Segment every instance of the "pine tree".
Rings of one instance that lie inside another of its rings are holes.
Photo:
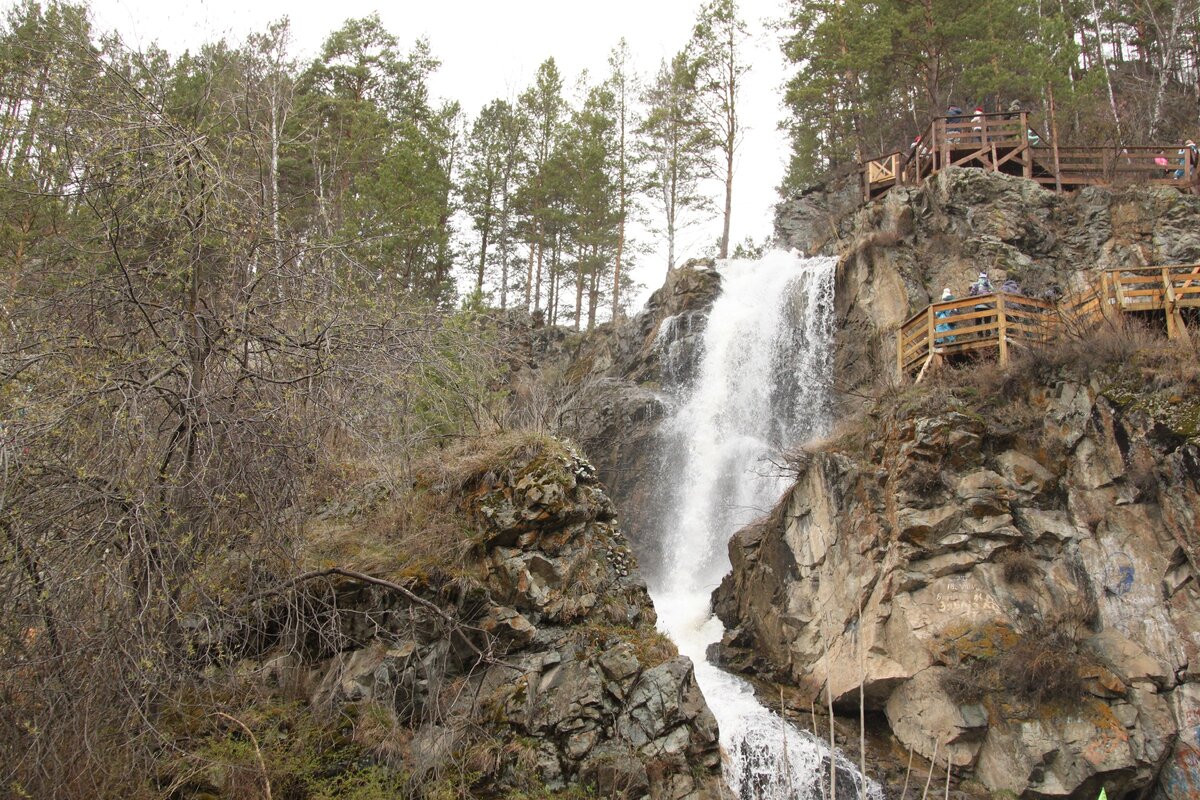
[[[736,0],[709,0],[700,10],[694,28],[690,46],[693,53],[699,105],[718,155],[709,169],[713,176],[723,182],[724,192],[721,236],[718,249],[720,259],[728,258],[729,252],[735,154],[744,130],[738,115],[738,103],[743,79],[750,67],[744,58],[743,47],[749,36],[745,22],[739,18]]]
[[[638,163],[634,157],[632,136],[638,124],[634,103],[638,90],[638,80],[630,65],[631,57],[626,41],[622,38],[610,54],[609,63],[610,72],[607,85],[613,96],[616,131],[616,178],[618,229],[616,251],[614,255],[612,286],[612,320],[620,319],[621,313],[622,281],[627,279],[623,273],[624,263],[627,259],[627,224],[633,210],[633,205],[636,195],[633,190],[638,182]]]
[[[707,171],[707,156],[712,147],[712,137],[702,118],[698,102],[693,64],[686,52],[680,52],[669,63],[664,62],[645,94],[646,116],[639,128],[641,155],[648,167],[648,191],[662,216],[662,230],[667,240],[667,272],[673,271],[676,264],[677,239],[680,232],[698,221],[711,207],[711,200],[700,191],[700,184]]]
[[[464,203],[479,237],[479,250],[476,268],[476,291],[483,292],[488,266],[499,265],[498,288],[500,309],[506,308],[511,279],[509,266],[513,255],[513,199],[523,155],[521,150],[525,133],[522,118],[512,104],[503,100],[493,100],[482,109],[467,138],[462,190]]]
[[[520,96],[520,110],[528,130],[525,160],[528,170],[522,198],[525,214],[530,254],[525,293],[526,306],[535,311],[541,308],[541,287],[543,276],[543,263],[546,256],[549,190],[546,168],[559,139],[567,105],[562,96],[563,81],[553,57],[540,64],[533,85]]]

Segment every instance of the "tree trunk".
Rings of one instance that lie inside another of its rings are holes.
[[[574,315],[574,330],[578,331],[580,330],[583,302],[584,280],[584,272],[583,261],[581,258],[577,261],[576,270],[576,293]]]
[[[486,259],[490,226],[490,214],[485,214],[481,232],[481,248],[479,262],[477,269],[476,291],[482,293],[485,274]]]
[[[590,276],[588,311],[588,320],[587,329],[590,331],[595,327],[598,302],[599,286],[599,270],[594,268]],[[595,247],[593,247],[593,263],[596,263],[597,252]]]
[[[1148,134],[1151,141],[1156,137],[1163,115],[1163,106],[1170,69],[1175,60],[1178,46],[1178,37],[1183,15],[1183,0],[1177,0],[1173,4],[1170,32],[1165,36],[1158,30],[1161,52],[1161,56],[1152,107],[1152,111]]]
[[[619,228],[614,271],[612,295],[612,319],[615,321],[620,318],[620,284],[622,259],[625,240],[624,205],[623,198],[621,202],[622,210],[622,220]]]
[[[734,144],[732,134],[727,144],[726,153],[726,171],[725,182],[723,224],[719,254],[721,259],[728,259],[730,232],[732,197],[734,150]]]
[[[541,285],[543,278],[544,234],[539,223],[538,228],[536,270],[534,288],[534,310],[536,311],[541,308]]]
[[[1105,53],[1101,28],[1101,19],[1096,0],[1091,0],[1091,5],[1094,17],[1094,23],[1097,40],[1097,51],[1104,76],[1111,110],[1116,130],[1118,143],[1123,143],[1123,137],[1117,104],[1107,57]]]
[[[533,308],[531,304],[533,285],[536,243],[536,234],[530,239],[529,246],[530,247],[527,274],[527,279],[524,291],[524,301],[526,310],[532,313]]]

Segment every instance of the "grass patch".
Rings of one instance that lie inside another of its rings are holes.
[[[600,653],[611,649],[621,643],[629,643],[643,669],[649,669],[660,665],[678,656],[678,651],[674,643],[664,634],[651,625],[633,627],[596,621],[590,621],[574,627],[570,630],[575,644],[595,653]]]
[[[178,742],[184,746],[169,766],[169,774],[176,774],[176,796],[266,797],[268,781],[273,797],[312,800],[379,800],[412,795],[408,772],[376,763],[354,739],[354,723],[349,715],[320,718],[300,703],[260,700],[249,705],[231,708],[228,714],[212,712],[209,706],[178,710],[196,718],[189,737]]]
[[[480,561],[472,556],[482,533],[470,505],[490,491],[515,484],[522,475],[536,472],[540,478],[568,486],[573,480],[570,451],[559,440],[537,433],[514,432],[483,439],[471,439],[431,454],[415,465],[412,479],[402,483],[393,478],[387,491],[373,490],[371,497],[380,497],[365,514],[310,520],[305,531],[305,562],[310,569],[336,564],[393,580],[410,579],[425,581],[436,575],[477,577]],[[385,476],[360,466],[344,468],[361,485],[384,486]]]

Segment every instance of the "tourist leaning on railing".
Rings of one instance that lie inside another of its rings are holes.
[[[969,288],[968,295],[973,297],[993,294],[995,290],[986,272],[980,272],[977,279]],[[993,303],[980,303],[974,306],[975,311],[991,310],[995,307]],[[994,322],[995,317],[983,317],[976,320],[976,325],[984,325]],[[979,335],[982,339],[993,335],[994,331],[990,330],[982,330]]]

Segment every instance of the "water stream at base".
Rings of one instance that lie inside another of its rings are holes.
[[[734,260],[721,265],[722,291],[710,310],[692,380],[679,388],[674,411],[664,425],[670,497],[662,533],[663,562],[650,587],[662,628],[695,664],[697,680],[719,723],[727,783],[742,800],[816,800],[827,795],[829,748],[807,732],[799,730],[759,703],[749,684],[708,662],[705,651],[723,635],[723,624],[710,613],[710,595],[729,568],[726,544],[736,530],[770,510],[788,485],[770,459],[782,449],[825,432],[830,424],[829,382],[832,372],[834,258],[806,258],[775,250],[756,260]],[[856,796],[863,780],[845,758],[837,755],[839,798]],[[877,785],[868,780],[865,793],[876,800],[883,797]],[[843,784],[852,772],[851,788]]]

